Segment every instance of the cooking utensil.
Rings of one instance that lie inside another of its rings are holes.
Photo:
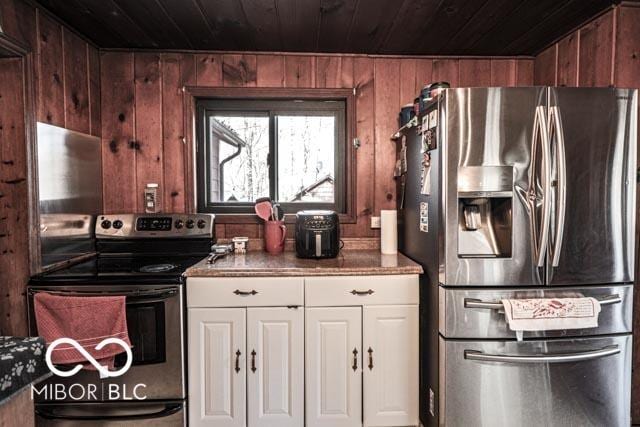
[[[265,221],[268,221],[272,215],[272,202],[270,198],[266,197],[267,198],[260,198],[256,200],[255,207],[255,211],[258,216]]]
[[[233,251],[235,245],[231,244],[217,244],[213,245],[211,249],[212,251],[207,259],[207,264],[214,264],[217,259],[224,257]]]
[[[282,206],[278,203],[277,203],[273,205],[273,219],[277,221],[282,221],[284,218],[284,212],[281,207]]]

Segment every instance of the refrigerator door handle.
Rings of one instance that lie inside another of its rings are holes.
[[[587,361],[603,357],[615,355],[620,353],[620,349],[618,345],[614,345],[605,347],[601,349],[591,350],[581,352],[557,354],[522,355],[507,355],[489,354],[474,350],[464,350],[464,359],[469,360],[488,362],[517,363],[524,363],[528,364],[539,363],[562,363]]]
[[[536,157],[538,140],[540,139],[542,155],[542,217],[540,229],[540,235],[536,247],[535,262],[537,267],[544,267],[545,263],[545,256],[547,252],[551,214],[551,206],[550,202],[551,186],[550,148],[549,143],[548,127],[546,121],[545,106],[537,106],[534,119],[533,140],[534,162]],[[537,199],[535,192],[536,183],[534,179],[532,185],[533,210],[535,213]],[[535,228],[535,221],[533,225]]]
[[[464,307],[466,308],[481,309],[500,310],[504,308],[503,304],[500,302],[489,302],[471,298],[464,298]],[[622,303],[622,299],[619,294],[612,294],[597,298],[601,306]]]
[[[555,149],[556,153],[557,176],[556,185],[557,190],[556,217],[555,235],[553,241],[553,246],[551,254],[552,260],[552,267],[558,267],[563,238],[566,209],[566,167],[565,146],[564,133],[560,111],[557,106],[551,106],[549,115],[550,119],[550,134],[555,135],[556,139]]]

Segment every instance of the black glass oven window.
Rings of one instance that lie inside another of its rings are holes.
[[[133,362],[132,365],[140,365],[162,363],[166,362],[166,349],[165,334],[166,330],[165,317],[165,306],[164,301],[150,302],[136,302],[133,298],[127,301],[126,305],[128,334],[132,345]],[[125,366],[126,361],[126,352],[116,356],[115,367]]]

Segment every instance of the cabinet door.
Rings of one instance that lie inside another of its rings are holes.
[[[246,336],[246,308],[225,308],[223,309],[189,309],[188,314],[189,320],[188,333],[189,363],[189,420],[191,426],[242,427],[246,426],[246,352],[245,348]]]
[[[418,306],[386,306],[364,307],[363,344],[364,376],[364,426],[410,426],[418,425],[419,357],[419,329]]]
[[[247,327],[248,423],[249,427],[302,427],[304,422],[304,309],[276,308],[249,308],[247,314]]]
[[[342,307],[338,308],[306,308],[306,418],[308,427],[349,427],[362,425],[362,363],[361,334],[362,328],[361,307]]]

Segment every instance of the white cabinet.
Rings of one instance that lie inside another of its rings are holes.
[[[236,427],[302,427],[304,418],[304,313],[303,308],[189,308],[189,420],[191,426]]]
[[[362,384],[361,309],[356,307],[308,308],[306,312],[306,393],[307,411],[306,418],[308,427],[353,427],[362,425],[362,407],[361,394]]]
[[[248,308],[247,315],[248,404],[248,426],[253,427],[301,427],[304,422],[304,309],[282,308]]]
[[[379,306],[363,308],[363,317],[364,385],[363,390],[364,426],[395,426],[416,425],[418,421],[419,357],[419,329],[418,306],[411,305],[407,306]]]
[[[246,394],[246,332],[246,314],[244,308],[225,308],[221,309],[190,309],[188,317],[189,365],[189,412],[190,426],[242,427],[246,426],[246,412],[245,408]]]
[[[187,283],[189,386],[189,422],[191,426],[234,427],[354,427],[418,426],[419,361],[418,276],[414,275],[378,276],[231,278],[189,278]]]
[[[315,307],[306,309],[306,375],[307,427],[403,426],[416,426],[419,422],[418,394],[419,386],[419,322],[417,305],[387,306],[380,305],[359,307]]]

